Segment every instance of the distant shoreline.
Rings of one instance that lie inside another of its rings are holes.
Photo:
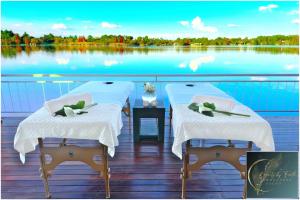
[[[93,45],[67,44],[62,45],[54,44],[42,44],[33,46],[23,45],[2,45],[1,47],[2,57],[15,57],[25,51],[27,55],[32,52],[43,51],[52,53],[57,52],[65,51],[86,53],[99,51],[110,54],[130,54],[136,52],[141,53],[158,52],[169,51],[188,52],[221,51],[254,51],[258,53],[283,54],[295,54],[299,55],[299,46],[295,45],[225,45],[227,46],[221,45],[196,46],[176,46],[172,45],[156,46],[141,46],[119,45],[107,45],[101,44]]]
[[[152,38],[147,36],[143,36],[135,37],[128,35],[111,35],[91,36],[93,35],[85,36],[76,35],[64,36],[57,36],[50,33],[39,37],[32,36],[25,32],[21,35],[10,30],[1,30],[1,41],[2,45],[20,45],[33,46],[49,44],[63,46],[68,45],[91,46],[105,45],[108,46],[118,46],[122,47],[127,46],[133,47],[172,46],[202,47],[213,46],[242,46],[273,45],[280,46],[299,45],[299,35],[282,35],[262,36],[258,36],[254,38],[243,37],[219,37],[212,39],[206,37],[202,37],[192,38],[194,37],[172,39]]]
[[[183,45],[162,45],[158,46],[154,45],[141,46],[129,45],[123,44],[123,45],[111,43],[112,44],[107,45],[103,44],[49,44],[29,45],[22,44],[18,45],[1,45],[1,47],[52,47],[101,47],[105,47],[112,48],[117,47],[122,48],[178,48],[176,47],[183,48],[219,48],[217,47],[226,48],[254,48],[258,47],[271,48],[300,48],[300,46],[298,45],[207,45],[195,46],[191,45],[187,46]]]

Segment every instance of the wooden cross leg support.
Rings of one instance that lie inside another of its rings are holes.
[[[183,166],[181,170],[182,188],[182,198],[186,198],[186,183],[187,179],[191,176],[192,171],[198,170],[207,163],[214,161],[223,161],[229,163],[239,171],[242,179],[246,179],[246,165],[242,165],[239,160],[241,156],[246,155],[246,151],[251,151],[252,147],[252,142],[248,142],[248,147],[244,148],[237,148],[229,146],[229,147],[222,146],[204,147],[192,147],[189,140],[186,143],[186,150],[184,155]],[[192,164],[189,164],[191,154],[196,155],[197,161]],[[244,187],[244,197],[245,195],[246,187]]]
[[[40,153],[40,172],[44,183],[45,193],[46,198],[51,198],[51,195],[49,189],[48,179],[51,175],[51,171],[55,169],[58,165],[65,161],[80,161],[90,166],[91,168],[100,173],[100,176],[104,177],[105,184],[106,198],[110,198],[110,188],[109,184],[110,174],[110,170],[108,166],[108,162],[107,147],[101,144],[96,147],[80,147],[73,145],[61,145],[58,147],[44,147],[42,138],[38,138]],[[100,156],[101,161],[94,161],[94,156]],[[46,159],[46,155],[51,156],[51,161],[47,162]]]

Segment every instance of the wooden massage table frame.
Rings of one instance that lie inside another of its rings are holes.
[[[193,171],[199,170],[202,166],[210,162],[217,161],[223,161],[230,164],[240,172],[241,178],[245,180],[243,195],[243,198],[246,198],[246,181],[247,181],[246,177],[247,175],[246,170],[246,165],[241,164],[239,160],[241,156],[246,156],[247,151],[251,151],[252,147],[252,141],[248,141],[247,147],[243,148],[236,148],[232,141],[228,139],[228,146],[217,145],[210,147],[193,147],[191,144],[191,140],[187,140],[185,144],[186,149],[183,158],[183,167],[181,168],[180,177],[182,180],[182,191],[181,198],[186,198],[186,185],[187,179],[191,177]],[[170,133],[171,129],[173,110],[171,104],[170,107],[170,111],[169,115],[170,121]],[[190,163],[190,154],[197,156],[197,161],[191,164]]]
[[[60,164],[65,161],[80,161],[86,164],[96,171],[99,172],[101,177],[103,177],[105,184],[105,197],[110,199],[110,186],[109,182],[110,178],[110,167],[109,169],[107,146],[99,143],[99,145],[92,147],[81,147],[74,145],[66,145],[67,139],[63,138],[62,142],[60,143],[58,147],[45,147],[44,143],[42,138],[38,138],[38,141],[40,153],[40,175],[44,182],[45,196],[47,198],[51,198],[51,194],[49,190],[48,178],[51,176],[51,172]],[[131,112],[130,111],[130,105],[129,98],[127,98],[126,103],[126,107],[122,107],[122,111],[129,119],[129,127],[131,126],[130,121]],[[100,156],[101,160],[100,162],[94,160],[94,156]],[[52,157],[49,163],[46,158],[48,156]]]

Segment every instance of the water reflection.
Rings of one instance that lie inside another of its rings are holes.
[[[224,61],[224,63],[222,64],[227,65],[232,65],[236,64],[236,62],[230,61]]]
[[[62,46],[46,45],[44,46],[26,46],[28,47],[22,46],[1,46],[2,53],[2,57],[7,58],[13,58],[22,53],[22,52],[26,52],[27,55],[29,55],[33,52],[40,51],[44,51],[49,53],[64,52],[78,52],[86,54],[86,53],[101,52],[104,54],[108,55],[113,54],[131,54],[136,52],[139,53],[148,55],[148,52],[154,51],[159,52],[164,51],[168,48],[161,47],[157,47],[153,48],[149,47],[133,47],[111,46],[102,46],[98,45],[92,46],[84,46],[78,45],[66,46]]]
[[[190,60],[189,64],[189,68],[194,72],[198,70],[202,64],[213,62],[215,61],[215,57],[211,55],[206,55],[208,56],[203,56]],[[180,68],[184,68],[188,66],[187,65],[184,61],[183,63],[180,63],[179,66]]]
[[[66,51],[67,52],[78,52],[86,54],[86,53],[101,52],[108,55],[111,54],[129,54],[138,53],[147,55],[150,52],[160,52],[167,51],[171,49],[175,49],[175,51],[179,53],[199,52],[203,52],[214,49],[213,50],[218,52],[223,51],[254,51],[258,53],[283,54],[299,54],[299,47],[282,47],[268,46],[270,47],[265,46],[259,47],[254,46],[242,47],[244,46],[238,47],[223,46],[209,47],[136,47],[114,46],[103,46],[99,45],[89,46],[76,45],[70,46],[61,46],[47,45],[45,46],[1,46],[2,57],[7,58],[13,58],[24,52],[29,56],[32,52],[39,51],[44,51],[49,53],[62,52]]]
[[[214,56],[208,55],[209,56],[204,56],[191,60],[189,66],[192,71],[197,71],[198,68],[203,64],[207,63],[214,62],[215,58]]]
[[[176,74],[187,74],[191,73],[206,74],[215,74],[217,73],[224,74],[245,73],[243,74],[264,73],[298,73],[298,48],[291,47],[281,48],[277,48],[279,54],[256,52],[254,47],[214,47],[198,48],[176,47],[161,47],[157,48],[151,47],[144,48],[113,46],[93,46],[89,48],[79,45],[66,47],[56,46],[30,47],[26,49],[25,47],[11,47],[3,46],[2,50],[6,49],[2,54],[2,74],[92,74]],[[296,53],[289,53],[292,49],[297,49]],[[288,53],[279,53],[286,49]],[[273,49],[271,48],[260,47],[263,49]]]
[[[285,67],[286,70],[293,70],[298,68],[299,66],[296,64],[286,64]]]
[[[58,57],[55,59],[58,65],[67,65],[70,61],[70,59],[68,58]]]
[[[110,67],[114,65],[121,64],[123,63],[121,61],[113,60],[104,60],[103,65],[107,67]]]

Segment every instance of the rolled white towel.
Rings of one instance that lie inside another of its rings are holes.
[[[82,93],[78,94],[70,94],[54,99],[47,101],[44,104],[44,106],[51,115],[54,115],[56,111],[57,111],[63,108],[64,105],[72,105],[77,103],[82,100],[85,101],[85,106],[88,105],[90,105],[92,102],[92,95],[89,93]]]
[[[196,95],[198,96],[193,96],[192,101],[192,103],[195,103],[202,104],[206,102],[213,103],[215,104],[217,110],[228,111],[232,111],[234,108],[236,104],[236,103],[233,99],[216,96],[212,96],[202,95],[204,96]]]

